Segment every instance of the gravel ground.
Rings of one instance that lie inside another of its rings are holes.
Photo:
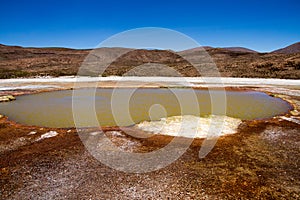
[[[213,150],[202,160],[197,156],[203,140],[199,139],[195,140],[185,153],[175,162],[168,166],[156,171],[138,174],[121,172],[110,168],[98,161],[86,150],[75,129],[54,129],[21,125],[10,121],[3,116],[0,120],[0,199],[300,199],[300,120],[299,113],[295,111],[285,116],[267,120],[253,121],[245,121],[238,127],[238,133],[219,138]],[[125,134],[122,129],[115,127],[110,127],[103,130],[115,145],[126,151],[133,152],[149,152],[165,146],[173,137],[157,135],[149,138],[134,138]],[[293,92],[286,86],[277,91],[275,87],[265,88],[255,86],[253,89],[267,92],[281,97],[293,103],[295,110],[300,110],[300,96]],[[299,91],[297,87],[293,86],[292,90]],[[180,140],[177,145],[180,149]],[[22,90],[17,92],[22,95]],[[131,127],[126,127],[132,131]]]

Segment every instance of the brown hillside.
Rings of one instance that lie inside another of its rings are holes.
[[[296,43],[295,43],[284,48],[273,51],[273,53],[280,53],[287,54],[300,53],[300,42]]]
[[[229,77],[249,77],[300,79],[300,53],[289,54],[275,53],[258,53],[238,51],[234,51],[222,48],[206,48],[207,54],[200,48],[188,50],[176,53],[171,51],[159,50],[133,50],[128,52],[128,49],[116,48],[102,48],[98,51],[104,53],[102,58],[97,60],[97,62],[106,62],[106,56],[111,57],[118,54],[123,51],[127,52],[115,61],[105,70],[103,76],[116,75],[122,75],[128,72],[135,67],[141,65],[146,65],[150,63],[163,64],[171,67],[184,76],[201,76],[182,56],[194,61],[194,65],[202,70],[201,72],[203,76],[216,76],[213,70],[213,66],[207,55],[209,54],[217,66],[222,76]],[[46,75],[56,76],[67,75],[76,75],[80,66],[91,50],[78,50],[62,48],[28,48],[0,45],[0,78],[31,77],[29,76]],[[157,75],[174,76],[174,74],[165,71],[158,66],[149,65],[137,73],[132,71],[128,75]],[[97,70],[91,67],[80,74],[97,76]]]

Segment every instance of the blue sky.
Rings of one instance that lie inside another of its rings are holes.
[[[178,1],[148,0],[132,1],[128,0],[118,1],[93,1],[73,0],[69,1],[41,0],[0,0],[0,43],[10,45],[32,46],[36,47],[55,46],[77,48],[92,48],[97,46],[100,42],[113,35],[130,29],[142,27],[160,27],[172,29],[183,33],[191,37],[204,46],[224,47],[229,46],[242,46],[263,52],[273,50],[300,41],[300,0],[259,0],[246,1],[240,0],[212,1]]]

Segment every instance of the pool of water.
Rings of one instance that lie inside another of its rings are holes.
[[[212,114],[217,115],[225,115],[236,118],[245,119],[261,119],[268,118],[288,112],[292,107],[285,101],[281,99],[272,97],[262,92],[248,91],[226,91],[225,97],[223,91],[217,90],[207,91],[209,90],[174,89],[161,88],[163,89],[137,89],[132,93],[132,89],[79,89],[74,92],[71,90],[47,92],[36,94],[19,96],[16,101],[8,102],[0,104],[0,113],[9,117],[9,119],[24,124],[51,127],[74,127],[73,111],[76,111],[76,125],[84,127],[87,126],[99,126],[130,125],[147,120],[157,120],[164,117],[183,115],[187,115],[204,116]],[[223,105],[225,105],[226,111],[224,111]]]

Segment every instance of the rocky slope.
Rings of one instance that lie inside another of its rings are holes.
[[[289,54],[296,53],[300,53],[300,42],[296,42],[298,43],[295,43],[284,48],[283,48],[273,51],[273,53],[278,53]]]

